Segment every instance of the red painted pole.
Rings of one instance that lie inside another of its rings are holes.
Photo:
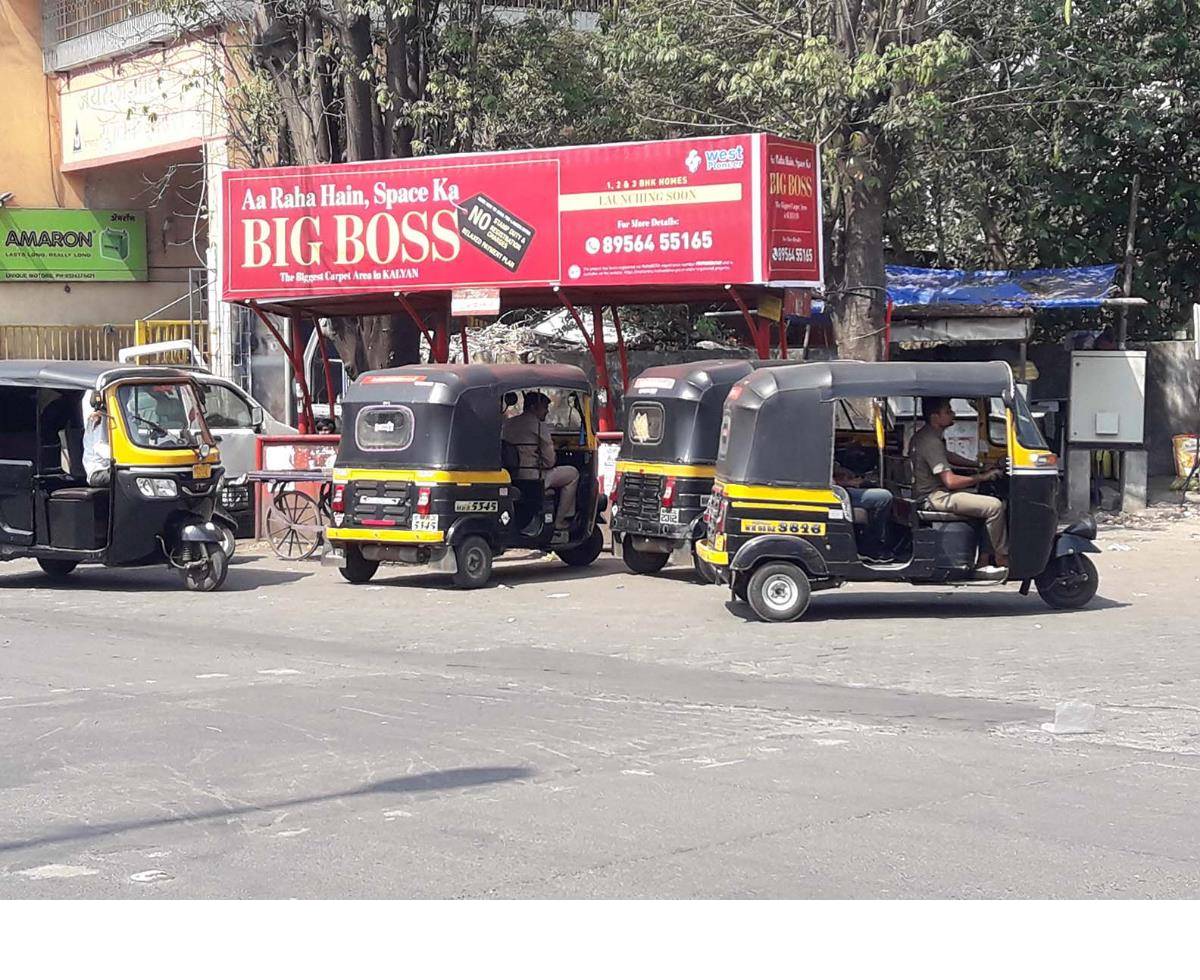
[[[319,323],[314,316],[313,322],[317,337],[317,344],[322,360],[325,380],[327,388],[327,404],[330,422],[335,419],[334,406],[334,398],[332,372],[324,337],[321,331]]]
[[[614,305],[611,309],[617,338],[619,359],[621,367],[623,392],[628,392],[631,380],[629,374],[627,354],[618,308]]]
[[[580,314],[565,295],[559,292],[560,300],[576,322],[592,354],[597,377],[597,388],[604,392],[606,400],[601,410],[599,422],[600,432],[615,431],[615,414],[611,401],[611,393],[605,356],[602,328],[602,322],[596,325],[596,338],[589,337],[587,329]]]
[[[755,346],[757,356],[764,360],[770,358],[770,346],[769,334],[764,336],[756,317],[750,312],[746,304],[735,288],[726,286],[742,314],[749,330]]]

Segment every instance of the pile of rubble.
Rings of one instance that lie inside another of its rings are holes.
[[[1135,513],[1098,511],[1095,515],[1097,525],[1111,530],[1149,528],[1185,521],[1200,521],[1200,501],[1188,500],[1181,503],[1177,501],[1160,501],[1150,504],[1147,509]]]

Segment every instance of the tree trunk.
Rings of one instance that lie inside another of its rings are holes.
[[[420,363],[419,331],[413,320],[405,314],[358,317],[335,317],[325,322],[324,332],[333,344],[348,373],[353,378],[365,371]]]
[[[376,145],[374,127],[373,91],[373,75],[371,71],[373,55],[370,16],[364,13],[358,13],[354,5],[342,0],[337,4],[342,21],[341,28],[343,87],[345,106],[345,158],[348,162],[374,159]],[[363,79],[364,72],[368,72],[367,78]]]
[[[886,305],[886,274],[883,244],[884,220],[888,208],[895,167],[895,151],[879,133],[871,137],[860,131],[852,135],[842,172],[841,280],[833,294],[832,312],[838,357],[872,361],[879,360],[883,354]]]

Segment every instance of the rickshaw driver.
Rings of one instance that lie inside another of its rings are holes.
[[[85,420],[83,439],[82,464],[87,478],[88,485],[94,487],[107,487],[111,485],[112,452],[109,442],[108,417],[103,408],[93,409],[91,403],[94,392],[88,389],[83,398],[83,413]]]
[[[953,473],[952,466],[978,470],[978,463],[949,452],[946,446],[944,433],[956,420],[949,398],[939,397],[923,399],[922,414],[926,425],[912,437],[909,450],[913,473],[912,494],[917,501],[924,500],[930,510],[983,521],[988,533],[996,566],[1005,569],[1008,564],[1008,550],[1006,512],[1004,503],[997,498],[977,493],[974,488],[999,476],[1000,470],[990,469],[971,475]]]
[[[501,430],[501,439],[517,448],[519,460],[518,479],[542,480],[545,489],[560,489],[560,493],[556,511],[555,529],[564,530],[574,516],[579,476],[578,470],[574,466],[556,465],[556,453],[546,420],[551,402],[546,395],[536,390],[525,393],[522,413],[504,420]]]

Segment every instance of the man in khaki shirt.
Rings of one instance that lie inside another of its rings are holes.
[[[1008,567],[1008,548],[1005,504],[996,498],[975,492],[973,488],[996,478],[1001,473],[993,468],[971,476],[956,474],[951,467],[978,469],[977,463],[947,451],[944,433],[956,420],[949,398],[925,398],[923,402],[924,427],[913,436],[909,450],[913,471],[913,498],[919,501],[925,498],[929,510],[948,513],[984,522],[990,539],[996,566]]]
[[[521,414],[508,418],[502,423],[501,440],[517,447],[519,462],[518,479],[527,480],[542,479],[546,489],[560,489],[555,524],[557,529],[565,529],[575,514],[579,472],[572,466],[556,465],[556,454],[549,427],[546,423],[550,402],[547,396],[539,392],[526,392]]]

